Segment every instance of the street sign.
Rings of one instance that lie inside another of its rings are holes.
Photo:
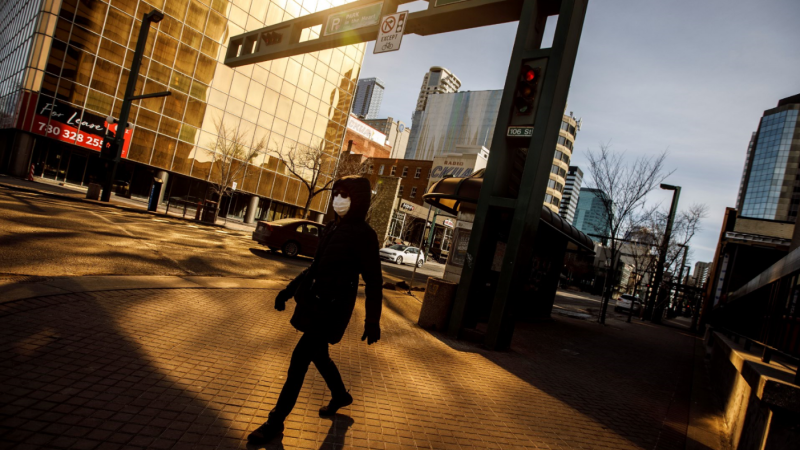
[[[467,0],[436,0],[434,4],[434,7],[439,7],[462,2]]]
[[[375,25],[379,22],[383,2],[379,2],[354,9],[334,14],[329,16],[325,27],[324,36],[332,35]]]
[[[533,133],[534,127],[526,126],[509,126],[507,132],[507,137],[532,137]]]
[[[404,11],[384,16],[381,20],[378,34],[373,53],[376,54],[399,50],[407,21],[408,11]]]
[[[237,182],[232,182],[232,190],[235,191],[236,191],[238,184]]]

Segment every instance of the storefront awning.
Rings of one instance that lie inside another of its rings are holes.
[[[465,207],[473,209],[477,202],[482,184],[484,171],[480,170],[469,177],[461,178],[445,178],[432,185],[423,197],[426,202],[445,211],[455,215]],[[542,206],[541,221],[554,231],[562,235],[573,245],[578,249],[594,253],[594,242],[584,233],[565,221],[557,214],[545,206]]]

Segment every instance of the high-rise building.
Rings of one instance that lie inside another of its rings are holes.
[[[574,220],[575,212],[580,194],[583,175],[582,170],[576,166],[569,166],[567,174],[566,181],[560,206],[559,213],[563,219],[572,224]]]
[[[461,81],[453,74],[445,68],[434,66],[424,75],[417,103],[415,110],[412,115],[412,123],[411,132],[405,158],[412,158],[416,152],[416,148],[419,136],[419,128],[423,120],[423,114],[427,107],[428,99],[430,95],[452,93],[457,92],[461,85]]]
[[[694,268],[693,272],[690,279],[692,284],[697,287],[703,287],[708,279],[709,275],[709,271],[712,264],[709,262],[696,262]]]
[[[410,129],[402,122],[394,120],[391,116],[385,119],[364,120],[364,122],[387,136],[386,145],[392,148],[391,153],[391,158],[400,159],[404,157],[410,134]]]
[[[797,118],[800,111],[800,94],[779,100],[777,107],[765,111],[748,150],[748,156],[740,189],[741,193],[737,207],[739,216],[754,219],[764,219],[773,221],[794,223],[800,206],[800,193],[796,188],[800,183],[800,167],[796,164],[800,156],[800,123]]]
[[[485,147],[490,149],[503,93],[502,89],[490,91],[469,91],[436,95],[428,99],[426,110],[419,112],[420,123],[416,128],[412,128],[412,135],[406,153],[406,159],[431,160],[437,156],[453,153],[463,153],[456,150],[456,147],[471,147],[477,149]],[[559,211],[576,134],[580,126],[580,121],[571,113],[563,116],[544,200],[544,204],[555,213]],[[411,143],[416,133],[416,146],[412,152]]]
[[[454,152],[457,145],[484,147],[490,148],[502,96],[502,90],[471,91],[435,95],[427,100],[427,109],[420,114],[421,121],[416,128],[412,127],[412,139],[415,132],[417,137],[416,146],[412,153],[411,144],[407,147],[406,158],[410,159],[431,160],[437,156]]]
[[[606,239],[601,236],[608,236],[610,232],[610,228],[608,222],[608,210],[605,205],[607,195],[599,189],[589,188],[582,188],[576,209],[573,225],[579,230],[586,234],[595,241],[605,243]]]
[[[163,10],[164,19],[151,27],[136,94],[171,91],[170,97],[144,99],[133,104],[122,161],[115,177],[119,183],[129,183],[131,196],[147,196],[155,174],[165,180],[171,196],[202,198],[222,169],[216,143],[222,129],[238,138],[246,150],[263,140],[269,146],[248,162],[236,181],[238,186],[230,211],[234,217],[255,208],[257,219],[294,216],[307,199],[299,180],[289,174],[275,153],[303,146],[322,146],[333,158],[339,155],[366,43],[353,45],[231,69],[223,64],[228,37],[310,13],[297,4],[271,0],[249,2],[161,0],[152,3]],[[138,0],[63,0],[59,1],[21,0],[0,5],[0,147],[0,169],[19,175],[34,165],[36,176],[82,186],[104,180],[106,169],[98,154],[107,127],[106,116],[118,117],[142,17],[154,7]],[[310,209],[320,214],[327,209],[328,193],[314,197]],[[332,7],[325,0],[316,9]],[[309,38],[316,38],[318,32],[311,28]]]
[[[353,104],[352,113],[358,117],[363,118],[368,120],[377,118],[379,113],[385,87],[384,82],[378,78],[367,78],[358,80],[355,98]]]

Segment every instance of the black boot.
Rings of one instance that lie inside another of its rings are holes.
[[[284,429],[284,423],[277,421],[272,421],[268,420],[268,421],[248,435],[247,439],[249,443],[257,445],[264,445],[268,443],[278,436],[281,435]]]
[[[351,405],[353,402],[353,397],[349,393],[345,392],[346,393],[338,397],[336,396],[332,397],[332,398],[328,405],[323,407],[319,411],[319,416],[324,417],[333,416],[339,409]]]

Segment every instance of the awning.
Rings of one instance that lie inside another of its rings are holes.
[[[445,178],[433,184],[423,198],[427,203],[455,215],[466,206],[474,208],[477,202],[482,184],[484,171],[480,170],[469,177],[461,178]],[[543,205],[540,220],[552,230],[564,236],[568,241],[579,249],[594,253],[594,242],[584,233],[577,229],[547,207]]]

